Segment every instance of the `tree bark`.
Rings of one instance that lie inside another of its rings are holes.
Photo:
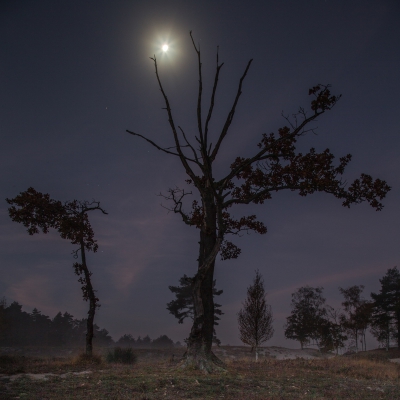
[[[198,262],[198,270],[192,282],[192,292],[194,308],[194,316],[193,325],[187,343],[184,366],[190,366],[207,372],[211,372],[218,369],[225,368],[225,364],[212,352],[212,341],[214,329],[214,313],[213,286],[215,262],[215,257],[207,266],[207,261],[214,250],[217,243],[217,233],[216,208],[212,191],[209,189],[202,198],[204,215],[204,221],[200,231],[200,248]]]
[[[86,257],[84,244],[82,239],[80,244],[82,267],[83,272],[85,277],[84,280],[84,295],[86,295],[89,300],[89,308],[87,321],[86,344],[86,355],[92,356],[93,352],[93,348],[94,326],[94,320],[97,300],[92,286],[90,277],[91,275],[86,263]]]

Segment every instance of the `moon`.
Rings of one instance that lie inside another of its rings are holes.
[[[170,47],[166,44],[165,43],[162,47],[162,50],[165,52],[167,52],[169,48]]]

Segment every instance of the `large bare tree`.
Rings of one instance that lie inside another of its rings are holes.
[[[297,191],[302,197],[317,191],[329,193],[342,200],[345,207],[366,201],[377,210],[382,209],[381,201],[390,189],[385,181],[363,174],[351,184],[347,186],[341,178],[345,168],[351,159],[351,155],[342,156],[335,166],[333,154],[327,149],[320,153],[313,148],[306,154],[296,152],[296,141],[313,129],[309,124],[334,107],[340,97],[331,94],[329,85],[316,85],[308,91],[312,98],[310,110],[302,108],[291,118],[286,117],[286,125],[279,129],[277,134],[263,134],[252,157],[238,157],[233,160],[224,176],[215,177],[213,166],[223,143],[227,138],[242,91],[243,83],[253,60],[249,61],[240,79],[233,103],[220,132],[211,140],[210,123],[213,113],[219,77],[223,63],[219,63],[217,51],[216,69],[209,108],[203,119],[202,99],[203,87],[201,54],[190,33],[198,64],[197,122],[198,134],[191,139],[182,127],[176,124],[169,101],[160,78],[156,56],[152,58],[159,87],[163,98],[174,145],[170,147],[162,147],[149,138],[139,133],[127,130],[131,134],[145,140],[160,151],[179,159],[188,177],[187,182],[199,193],[200,201],[193,201],[190,212],[183,209],[184,198],[191,193],[180,188],[169,189],[167,197],[172,203],[171,209],[182,217],[183,222],[200,230],[200,243],[197,272],[191,282],[194,302],[194,319],[188,342],[184,365],[195,366],[206,371],[225,366],[211,351],[214,322],[214,309],[212,289],[216,255],[220,253],[222,259],[236,258],[240,253],[240,249],[226,238],[228,234],[237,234],[242,231],[254,231],[264,235],[267,230],[264,224],[253,215],[234,218],[230,213],[231,206],[250,203],[261,204],[272,198],[272,194],[284,190]]]
[[[91,279],[92,272],[88,268],[86,256],[86,251],[91,251],[96,252],[98,248],[97,242],[94,238],[94,232],[89,221],[87,212],[95,210],[100,210],[103,214],[107,214],[100,206],[100,202],[92,201],[93,202],[72,200],[64,203],[57,200],[51,199],[49,195],[38,192],[31,187],[24,192],[22,192],[13,199],[5,199],[11,206],[9,209],[9,215],[12,220],[23,224],[30,235],[39,233],[39,229],[46,234],[50,228],[56,229],[62,238],[70,240],[72,244],[79,246],[72,253],[76,260],[80,255],[80,261],[73,264],[75,274],[79,276],[78,280],[81,284],[81,286],[84,301],[89,301],[89,308],[87,321],[86,342],[86,354],[91,356],[93,348],[92,342],[94,335],[94,320],[96,308],[100,307],[98,298],[92,284]]]

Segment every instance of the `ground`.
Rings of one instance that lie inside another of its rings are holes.
[[[248,347],[224,346],[213,350],[227,365],[227,371],[207,375],[197,370],[183,370],[179,368],[179,360],[184,348],[163,350],[147,349],[136,349],[137,361],[134,365],[107,364],[104,359],[106,349],[97,349],[98,354],[103,353],[97,364],[85,362],[75,356],[76,350],[66,349],[40,349],[1,349],[0,362],[0,399],[136,399],[140,400],[165,399],[332,399],[400,399],[400,365],[388,360],[400,358],[400,352],[392,349],[388,352],[381,350],[368,351],[349,356],[324,355],[313,349],[297,350],[274,347],[262,348],[259,363],[255,361]]]

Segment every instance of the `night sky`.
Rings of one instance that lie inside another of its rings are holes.
[[[197,75],[196,56],[189,37],[190,29],[202,51],[204,79],[204,107],[208,107],[214,75],[217,45],[222,68],[211,134],[216,138],[233,100],[239,79],[250,57],[254,60],[243,87],[243,92],[232,127],[216,162],[216,177],[224,175],[236,157],[253,155],[263,133],[271,133],[286,124],[280,113],[293,114],[301,106],[309,107],[308,89],[318,83],[332,84],[332,93],[344,95],[337,105],[314,124],[318,135],[309,134],[299,142],[300,151],[330,149],[338,158],[350,152],[354,157],[344,176],[350,182],[363,172],[387,181],[392,188],[384,202],[384,211],[378,212],[365,203],[345,209],[335,197],[322,193],[301,198],[296,192],[279,192],[264,204],[232,208],[234,216],[256,214],[268,227],[267,235],[254,234],[231,238],[243,250],[238,260],[216,261],[217,287],[225,292],[218,299],[224,313],[216,332],[223,344],[240,344],[236,315],[258,268],[262,274],[275,320],[275,335],[267,344],[299,347],[297,342],[284,339],[283,326],[290,311],[291,293],[303,285],[324,286],[328,304],[339,307],[341,300],[338,287],[365,284],[365,296],[379,289],[379,280],[389,268],[400,265],[399,113],[400,105],[400,3],[396,0],[356,0],[192,1],[33,1],[3,0],[0,4],[0,131],[1,135],[0,224],[0,295],[22,304],[29,313],[34,307],[52,317],[61,310],[83,319],[88,309],[72,267],[74,246],[54,233],[29,236],[23,226],[9,220],[6,200],[31,186],[59,200],[98,200],[109,215],[92,212],[90,217],[100,249],[88,259],[101,305],[94,321],[117,339],[124,333],[155,338],[165,333],[175,341],[188,337],[191,323],[180,324],[166,309],[166,303],[174,298],[167,285],[176,285],[183,274],[191,276],[197,271],[198,231],[185,225],[178,216],[164,209],[168,204],[158,194],[176,186],[185,187],[186,175],[177,157],[167,155],[124,131],[129,129],[153,139],[162,146],[174,145],[150,56],[157,55],[160,74],[176,121],[193,139],[196,129]],[[166,55],[160,51],[164,42],[171,47]]]

